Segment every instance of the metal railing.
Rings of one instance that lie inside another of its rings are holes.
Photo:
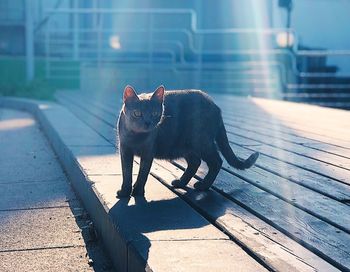
[[[142,14],[149,17],[149,25],[142,29],[104,29],[100,26],[88,29],[81,29],[77,27],[61,29],[53,29],[49,20],[42,31],[45,39],[40,41],[45,46],[45,54],[47,77],[69,78],[71,76],[65,76],[54,73],[55,67],[51,62],[64,61],[76,61],[94,63],[98,65],[109,63],[113,63],[113,59],[121,60],[123,55],[129,58],[131,53],[136,54],[135,59],[129,60],[147,64],[143,66],[151,70],[170,69],[179,79],[185,74],[190,72],[197,74],[196,79],[199,86],[201,81],[215,84],[222,81],[223,74],[226,83],[245,84],[250,84],[256,88],[270,86],[266,83],[276,78],[276,89],[325,89],[334,88],[345,89],[350,88],[350,84],[298,84],[298,79],[328,78],[340,76],[349,76],[349,73],[307,72],[299,71],[297,60],[301,57],[326,57],[333,56],[350,57],[350,50],[322,51],[296,51],[296,45],[293,50],[279,49],[272,49],[267,44],[264,48],[248,49],[229,49],[211,50],[203,49],[202,42],[211,35],[252,35],[258,39],[263,36],[273,38],[276,34],[282,32],[293,33],[292,29],[198,29],[197,24],[197,13],[191,9],[59,9],[46,11],[50,13],[59,14],[71,14],[75,16],[97,14],[102,17],[106,14]],[[133,45],[144,44],[144,48],[133,50],[126,50],[122,48],[115,50],[109,48],[108,41],[102,37],[106,34],[124,34],[147,33],[147,42],[129,38],[126,42]],[[174,14],[180,16],[190,16],[190,22],[188,28],[165,28],[159,29],[154,26],[155,15],[167,15]],[[178,40],[179,37],[173,39],[157,39],[158,34],[165,34],[169,35],[180,34],[185,36],[187,40],[185,42]],[[232,61],[203,61],[203,56],[210,56],[226,58],[232,57]],[[79,37],[83,34],[95,34],[98,38],[85,40]],[[130,65],[124,58],[124,63],[120,61],[118,67]],[[57,70],[72,70],[72,67],[56,67]],[[257,76],[250,79],[245,78],[244,75],[249,73]],[[200,78],[207,73],[211,73],[211,77]],[[196,60],[189,60],[188,56],[196,56]],[[239,61],[235,59],[243,58],[248,60]],[[164,57],[163,61],[159,58],[159,54]],[[162,65],[157,65],[157,62],[162,62]]]

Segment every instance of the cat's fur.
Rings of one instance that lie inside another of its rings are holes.
[[[218,152],[218,148],[224,157],[230,165],[238,169],[245,169],[251,167],[257,159],[259,154],[254,152],[247,160],[242,160],[235,156],[229,144],[220,109],[207,94],[198,90],[174,91],[166,91],[162,85],[152,94],[142,94],[138,96],[131,86],[126,86],[123,98],[124,103],[118,121],[119,148],[122,162],[123,181],[122,188],[117,193],[117,197],[127,197],[131,195],[143,195],[146,181],[154,158],[169,160],[183,158],[187,161],[188,167],[180,179],[172,182],[174,187],[185,187],[195,174],[202,160],[208,165],[209,170],[203,181],[195,183],[195,188],[201,190],[207,190],[213,183],[222,165],[222,160]],[[137,179],[132,191],[132,173],[133,159],[135,155],[141,157],[140,168]]]

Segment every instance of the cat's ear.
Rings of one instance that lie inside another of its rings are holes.
[[[152,95],[151,99],[154,100],[156,100],[160,102],[161,103],[163,102],[165,89],[163,85],[162,85],[158,87]]]
[[[123,101],[124,103],[128,101],[135,101],[139,100],[139,99],[133,87],[129,85],[127,85],[124,90],[123,99]]]

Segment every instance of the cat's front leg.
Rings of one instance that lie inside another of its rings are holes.
[[[145,185],[152,165],[153,159],[153,157],[147,156],[142,156],[141,159],[138,177],[136,182],[133,188],[132,195],[135,196],[143,196],[145,192]]]
[[[121,159],[122,171],[123,180],[121,189],[117,192],[117,197],[119,198],[126,197],[130,197],[132,186],[132,175],[133,161],[134,155],[132,151],[129,148],[121,147],[120,150]]]

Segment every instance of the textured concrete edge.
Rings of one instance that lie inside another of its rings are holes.
[[[58,107],[57,104],[50,102],[42,102],[34,100],[19,98],[0,97],[0,107],[9,108],[26,111],[32,114],[39,122],[43,131],[48,139],[67,175],[74,189],[81,200],[85,208],[88,212],[93,222],[98,234],[102,239],[104,246],[112,260],[114,267],[119,271],[145,271],[145,261],[133,246],[131,248],[127,241],[121,236],[109,215],[109,210],[90,180],[81,168],[79,164],[67,145],[63,142],[58,133],[48,119],[44,111],[46,105],[54,105]],[[148,266],[146,271],[152,271]],[[131,268],[128,264],[133,264]]]

